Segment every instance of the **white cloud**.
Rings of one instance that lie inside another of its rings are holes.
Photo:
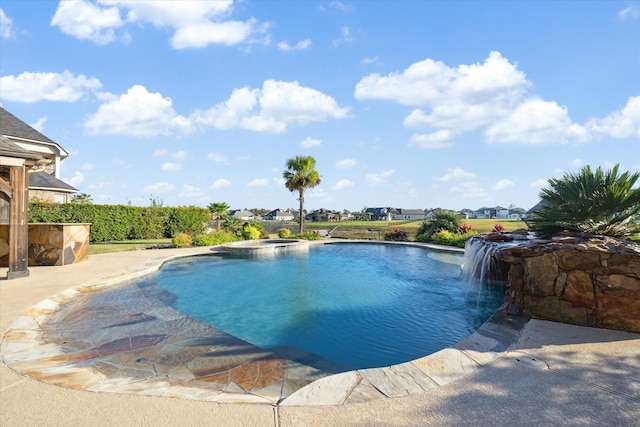
[[[115,7],[101,8],[95,4],[85,0],[73,0],[75,1],[61,0],[50,24],[59,27],[62,32],[75,37],[81,40],[89,40],[99,44],[107,44],[115,40],[116,37],[114,29],[121,27],[124,23],[121,18],[119,9]]]
[[[640,5],[636,4],[631,4],[623,9],[619,11],[616,15],[617,18],[622,21],[629,20],[637,19],[640,15]]]
[[[341,30],[341,37],[332,41],[333,46],[337,47],[343,44],[349,44],[353,43],[353,38],[351,30],[348,26],[343,26]]]
[[[76,171],[73,177],[68,179],[63,180],[70,185],[75,186],[81,184],[84,180],[84,174],[78,171]]]
[[[316,139],[310,138],[312,137],[308,137],[299,143],[300,147],[307,149],[318,147],[322,146],[322,140]]]
[[[468,182],[461,182],[449,188],[448,192],[453,195],[459,195],[465,199],[471,199],[481,201],[487,201],[490,199],[488,193],[476,182],[470,181]]]
[[[263,178],[255,178],[246,185],[249,187],[263,187],[268,186],[268,180]]]
[[[542,188],[548,185],[548,180],[546,179],[537,179],[536,181],[532,182],[529,186],[532,188]]]
[[[182,150],[180,150],[173,154],[173,157],[178,160],[183,160],[185,159],[187,154],[186,151]]]
[[[341,169],[347,169],[356,167],[358,164],[356,160],[351,158],[347,158],[345,159],[339,160],[335,163],[335,167]]]
[[[502,179],[497,182],[493,187],[493,189],[498,190],[502,190],[514,187],[515,183],[512,181],[508,179]]]
[[[464,181],[473,180],[477,177],[475,173],[467,172],[460,168],[456,168],[452,169],[448,168],[443,176],[437,177],[433,179],[440,182],[459,181]]]
[[[220,189],[229,187],[233,184],[228,180],[224,179],[218,179],[209,187],[212,189]]]
[[[403,121],[403,126],[410,128],[431,128],[437,131],[423,135],[414,135],[409,144],[426,148],[437,148],[448,145],[445,131],[451,132],[448,136],[483,128],[488,142],[495,142],[540,145],[587,142],[601,135],[617,138],[640,137],[640,97],[630,97],[625,107],[602,119],[593,119],[584,125],[573,122],[566,107],[558,105],[555,101],[546,101],[528,93],[531,86],[524,73],[498,52],[493,51],[482,63],[450,67],[442,62],[428,59],[412,64],[404,70],[383,75],[374,73],[364,77],[356,84],[354,96],[360,100],[386,100],[414,107]],[[633,8],[623,14],[632,14]]]
[[[98,91],[102,86],[101,82],[96,78],[89,78],[83,75],[75,75],[66,69],[63,73],[59,73],[25,72],[16,76],[12,75],[0,77],[0,86],[2,89],[1,97],[5,100],[18,102],[31,103],[41,101],[68,102],[74,102],[80,99],[89,93]]]
[[[574,142],[585,142],[591,138],[585,127],[573,123],[568,114],[566,107],[562,107],[554,102],[548,102],[535,98],[524,102],[520,105],[510,114],[487,129],[486,134],[490,142],[511,142],[532,145],[541,145]]]
[[[47,121],[49,119],[45,116],[43,116],[35,123],[30,124],[30,126],[42,133],[44,129],[44,125]]]
[[[207,158],[212,161],[223,165],[229,165],[229,162],[227,157],[216,153],[210,152],[212,153],[208,153]]]
[[[354,10],[353,6],[344,3],[340,1],[334,0],[329,3],[329,6],[343,12],[351,12]]]
[[[370,186],[377,187],[386,184],[388,178],[394,174],[394,170],[388,170],[380,173],[367,174],[365,177]]]
[[[91,170],[95,169],[95,165],[91,163],[84,163],[81,167],[82,170]]]
[[[13,35],[13,24],[12,19],[7,16],[2,8],[0,8],[0,38],[5,39],[10,39]]]
[[[441,62],[428,59],[413,64],[403,71],[382,76],[375,73],[361,79],[357,84],[355,90],[355,97],[360,100],[377,99],[394,101],[403,105],[428,107],[432,110],[428,113],[416,109],[405,120],[405,126],[426,126],[462,130],[472,130],[490,123],[494,120],[507,114],[519,103],[530,84],[524,74],[498,52],[491,52],[482,64],[462,65],[452,68]]]
[[[192,125],[188,119],[176,113],[172,106],[172,99],[163,97],[160,93],[149,93],[144,86],[135,85],[124,94],[109,102],[102,104],[96,113],[88,117],[84,124],[85,129],[92,135],[105,134],[115,134],[142,137],[148,137],[160,135],[172,135],[176,133],[187,133],[193,130]]]
[[[162,149],[158,149],[154,150],[153,155],[153,157],[158,157],[167,156],[168,154],[168,150],[163,148]]]
[[[288,41],[285,40],[278,43],[277,46],[279,50],[284,51],[292,51],[303,50],[308,49],[311,45],[312,43],[310,39],[299,40],[295,45],[289,45]]]
[[[230,46],[234,45],[247,41],[252,34],[265,32],[268,27],[260,27],[254,19],[246,21],[208,22],[193,23],[177,29],[171,40],[171,44],[174,49],[195,48],[204,48],[211,44],[222,44]]]
[[[640,96],[628,98],[626,105],[620,110],[614,112],[602,119],[592,119],[586,125],[592,132],[616,138],[640,137]]]
[[[211,44],[236,45],[242,43],[265,43],[269,41],[268,32],[269,24],[262,24],[253,19],[242,21],[228,19],[232,11],[233,0],[201,1],[197,0],[167,1],[98,0],[96,4],[83,0],[61,2],[50,24],[59,27],[65,33],[83,40],[89,40],[99,44],[111,43],[119,37],[126,42],[131,38],[126,29],[135,26],[136,29],[144,28],[144,24],[150,23],[156,28],[174,30],[170,43],[174,49],[193,48],[202,48]]]
[[[571,163],[572,166],[577,168],[582,166],[583,162],[581,159],[574,159]]]
[[[146,193],[157,194],[161,194],[168,193],[174,190],[175,188],[172,184],[165,182],[159,182],[145,187],[144,190]]]
[[[442,129],[430,134],[415,134],[411,136],[408,145],[411,147],[416,147],[426,149],[436,149],[452,147],[453,146],[452,139],[452,131]]]
[[[378,63],[380,58],[378,57],[380,56],[377,56],[373,57],[366,57],[361,60],[361,63],[369,65],[370,64]]]
[[[323,203],[331,201],[331,198],[327,192],[322,188],[315,187],[315,188],[310,189],[306,194],[306,198],[310,200],[312,200],[318,203],[322,202]]]
[[[454,168],[452,169],[446,169],[445,174],[439,177],[433,177],[434,181],[446,183],[450,184],[445,190],[441,189],[438,191],[444,191],[452,197],[455,197],[459,196],[464,199],[471,199],[475,201],[489,201],[489,195],[477,181],[477,177],[475,173],[467,172],[460,168]]]
[[[195,186],[184,184],[183,187],[182,191],[179,193],[179,197],[190,198],[196,198],[204,196],[204,192],[201,191],[201,189]]]
[[[243,128],[252,131],[277,133],[284,132],[291,124],[305,125],[311,122],[321,122],[330,119],[344,119],[351,109],[347,107],[340,107],[333,98],[323,93],[311,88],[301,86],[298,82],[289,82],[268,80],[263,83],[262,89],[253,89],[246,88],[234,89],[228,100],[213,107],[206,111],[195,113],[192,117],[195,122],[221,129]]]
[[[346,189],[353,188],[355,184],[351,181],[347,179],[342,179],[337,182],[332,188],[335,190],[342,190]]]
[[[183,165],[179,163],[167,162],[166,162],[162,164],[161,169],[161,170],[166,171],[177,171],[182,169]]]

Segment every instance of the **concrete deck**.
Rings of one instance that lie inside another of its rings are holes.
[[[51,426],[150,425],[294,426],[335,425],[591,425],[640,426],[640,335],[532,320],[525,325],[515,343],[497,357],[480,351],[474,356],[479,365],[453,381],[421,393],[357,404],[313,406],[304,403],[279,406],[243,404],[229,404],[174,398],[92,392],[64,388],[25,377],[3,364],[0,368],[0,426],[47,425]],[[165,259],[175,256],[202,253],[202,249],[136,251],[92,256],[88,261],[64,267],[32,267],[30,277],[11,281],[0,281],[0,329],[3,333],[23,313],[46,298],[78,285],[91,285],[153,270]]]

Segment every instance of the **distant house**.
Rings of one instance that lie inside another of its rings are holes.
[[[422,220],[426,219],[426,212],[421,209],[396,209],[394,214],[392,211],[392,219],[397,220]]]
[[[284,221],[291,221],[295,219],[294,214],[289,212],[280,210],[281,209],[277,209],[270,212],[262,218],[265,220]]]
[[[45,172],[33,172],[29,174],[28,184],[29,188],[29,199],[33,201],[34,200],[56,203],[68,203],[70,200],[73,194],[78,192],[77,189],[56,178],[52,175]]]
[[[229,215],[230,217],[235,218],[246,221],[258,219],[260,219],[251,212],[246,210],[232,210]]]
[[[7,111],[0,106],[0,136],[27,152],[41,156],[35,165],[30,168],[28,181],[29,193],[29,200],[36,200],[57,203],[66,203],[70,201],[71,195],[78,192],[78,190],[60,180],[60,167],[61,161],[68,157],[68,153],[58,144]]]
[[[495,218],[502,219],[509,219],[510,217],[510,210],[506,208],[500,207],[502,206],[498,206],[494,208],[495,212]]]
[[[397,209],[390,207],[377,207],[373,208],[368,208],[364,210],[365,214],[369,214],[371,220],[391,220],[391,215],[395,210],[397,213]]]
[[[342,218],[342,214],[336,211],[323,209],[319,209],[311,212],[305,215],[305,220],[309,221],[324,222],[334,221],[338,221]]]
[[[539,202],[523,214],[522,218],[525,219],[529,218],[535,211],[539,209],[548,205],[548,202],[545,200],[540,200]]]
[[[489,207],[483,207],[473,211],[466,209],[459,212],[466,219],[508,219],[517,220],[525,218],[526,216],[524,209],[515,207],[516,208],[506,208],[499,206],[491,208]]]

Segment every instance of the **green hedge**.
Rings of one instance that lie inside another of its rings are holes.
[[[29,203],[28,219],[29,223],[90,223],[90,242],[169,238],[179,233],[188,233],[195,236],[203,233],[208,225],[209,213],[207,209],[195,207],[141,207],[118,205],[69,204]]]

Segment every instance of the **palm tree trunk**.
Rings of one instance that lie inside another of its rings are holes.
[[[304,191],[300,189],[299,196],[299,233],[302,234],[303,232],[303,224],[304,216],[303,212],[304,196]]]

